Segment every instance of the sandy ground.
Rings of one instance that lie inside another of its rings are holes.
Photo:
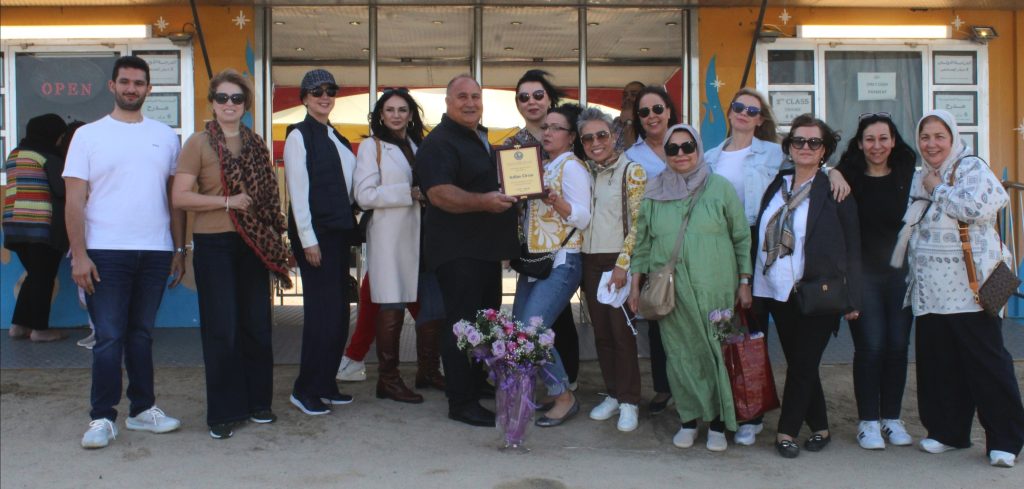
[[[733,447],[721,454],[706,451],[703,428],[696,446],[683,451],[670,445],[679,421],[672,411],[651,418],[642,408],[640,428],[632,433],[617,433],[614,420],[595,422],[585,415],[599,400],[600,378],[595,361],[583,364],[579,396],[584,407],[579,416],[559,428],[532,429],[528,443],[533,450],[525,455],[498,451],[498,433],[494,429],[470,427],[447,420],[443,393],[427,391],[425,405],[405,405],[373,398],[373,381],[343,385],[357,400],[327,416],[304,416],[286,402],[296,368],[288,365],[276,369],[275,408],[281,419],[275,424],[241,426],[230,440],[212,440],[206,433],[202,368],[166,368],[157,370],[158,405],[184,422],[182,430],[161,436],[122,429],[126,402],[122,402],[118,438],[106,449],[87,451],[79,447],[80,436],[87,427],[89,370],[0,370],[0,484],[4,488],[346,488],[660,488],[697,487],[740,488],[819,487],[948,487],[1007,488],[1024,486],[1024,468],[996,469],[988,466],[984,450],[984,434],[975,423],[974,447],[935,456],[910,447],[891,447],[883,451],[862,451],[855,442],[856,416],[849,365],[822,366],[834,437],[833,443],[822,453],[805,452],[796,460],[780,459],[772,447],[777,412],[768,414],[766,429],[754,447]],[[911,369],[904,405],[908,428],[915,439],[925,435],[916,416],[915,378]],[[1024,377],[1024,363],[1017,362],[1018,378]],[[406,365],[406,378],[414,370]]]

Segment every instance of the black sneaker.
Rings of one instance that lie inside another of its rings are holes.
[[[661,413],[665,411],[672,400],[672,396],[669,392],[667,397],[660,401],[653,400],[649,403],[648,410],[650,415],[656,415]],[[659,396],[661,393],[658,393]]]
[[[268,409],[256,411],[251,414],[250,421],[261,424],[273,423],[277,420],[277,416],[271,410]]]
[[[308,415],[322,415],[330,413],[329,407],[322,402],[319,398],[300,398],[293,394],[290,397],[290,402],[304,413]]]
[[[233,435],[232,425],[229,423],[219,423],[211,426],[209,432],[210,436],[214,439],[226,439],[232,437]]]
[[[328,397],[321,397],[320,399],[324,404],[333,405],[344,405],[353,402],[354,398],[350,395],[339,393]]]

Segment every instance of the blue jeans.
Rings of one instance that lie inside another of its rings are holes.
[[[519,321],[528,322],[532,316],[542,316],[544,326],[550,328],[578,288],[582,277],[582,258],[580,253],[566,253],[565,263],[554,268],[547,278],[531,282],[527,276],[520,274],[517,284],[512,315]],[[560,395],[568,389],[568,376],[557,350],[552,348],[553,357],[551,361],[544,365],[542,377],[550,396]]]
[[[94,420],[104,418],[115,420],[117,415],[115,407],[120,401],[122,386],[122,359],[128,376],[127,396],[130,402],[129,415],[134,416],[152,407],[155,402],[152,350],[152,331],[170,271],[172,251],[87,250],[95,265],[101,281],[95,282],[95,292],[86,297],[88,310],[95,327],[96,343],[92,351],[93,357],[90,417]]]
[[[905,273],[896,271],[886,275],[864,274],[862,306],[859,319],[849,322],[855,346],[854,363],[854,388],[860,420],[899,419],[907,374],[909,338],[913,319],[910,308],[903,308],[903,301],[906,290]]]

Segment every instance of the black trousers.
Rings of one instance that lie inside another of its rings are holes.
[[[346,231],[317,233],[321,257],[321,265],[317,268],[309,264],[298,239],[292,239],[292,248],[301,272],[304,301],[303,310],[304,315],[299,375],[294,384],[293,390],[297,397],[332,397],[340,394],[335,379],[348,336],[350,309],[348,298],[349,260],[350,251]]]
[[[928,431],[928,437],[947,445],[962,448],[970,446],[970,435],[975,409],[986,434],[986,452],[997,450],[1019,455],[1024,443],[1024,409],[1012,359],[1003,344],[1000,319],[991,317],[982,312],[952,314],[928,314],[917,317],[916,338],[916,365],[918,388],[918,407],[922,423]]]
[[[648,320],[648,331],[650,358],[654,391],[657,393],[664,393],[666,394],[671,392],[667,376],[666,364],[667,358],[662,342],[659,323],[656,321]]]
[[[236,232],[194,235],[195,250],[194,265],[199,307],[201,335],[205,367],[207,402],[207,423],[211,425],[244,420],[257,411],[270,409],[273,389],[273,369],[271,292],[269,274],[261,261]]]
[[[576,382],[579,370],[579,338],[572,310],[572,304],[570,303],[565,307],[552,325],[552,329],[555,333],[555,349],[557,350],[562,361],[570,383]]]
[[[439,266],[436,271],[444,302],[447,320],[440,336],[442,360],[446,379],[446,393],[450,408],[456,409],[467,404],[476,403],[479,399],[479,386],[483,379],[481,366],[472,364],[465,351],[458,350],[456,338],[450,326],[461,320],[474,321],[478,310],[489,308],[498,309],[501,305],[501,262],[484,261],[470,258],[459,258],[447,262]]]
[[[826,404],[820,377],[819,367],[821,359],[830,337],[839,325],[839,315],[819,316],[804,316],[799,312],[795,298],[791,295],[787,302],[769,300],[767,304],[769,312],[774,318],[780,341],[787,363],[787,372],[777,433],[798,437],[802,425],[806,422],[812,432],[828,430],[828,421]]]
[[[61,259],[63,255],[58,251],[46,244],[23,243],[10,247],[15,252],[26,271],[26,275],[19,292],[12,318],[12,323],[35,330],[45,330],[49,328],[49,320],[53,290]]]

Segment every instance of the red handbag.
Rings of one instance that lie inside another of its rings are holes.
[[[750,333],[745,333],[741,342],[723,344],[723,357],[729,375],[737,421],[743,421],[752,419],[780,406],[767,349],[766,337],[751,338]],[[752,320],[750,310],[739,310],[741,324],[748,326]]]

